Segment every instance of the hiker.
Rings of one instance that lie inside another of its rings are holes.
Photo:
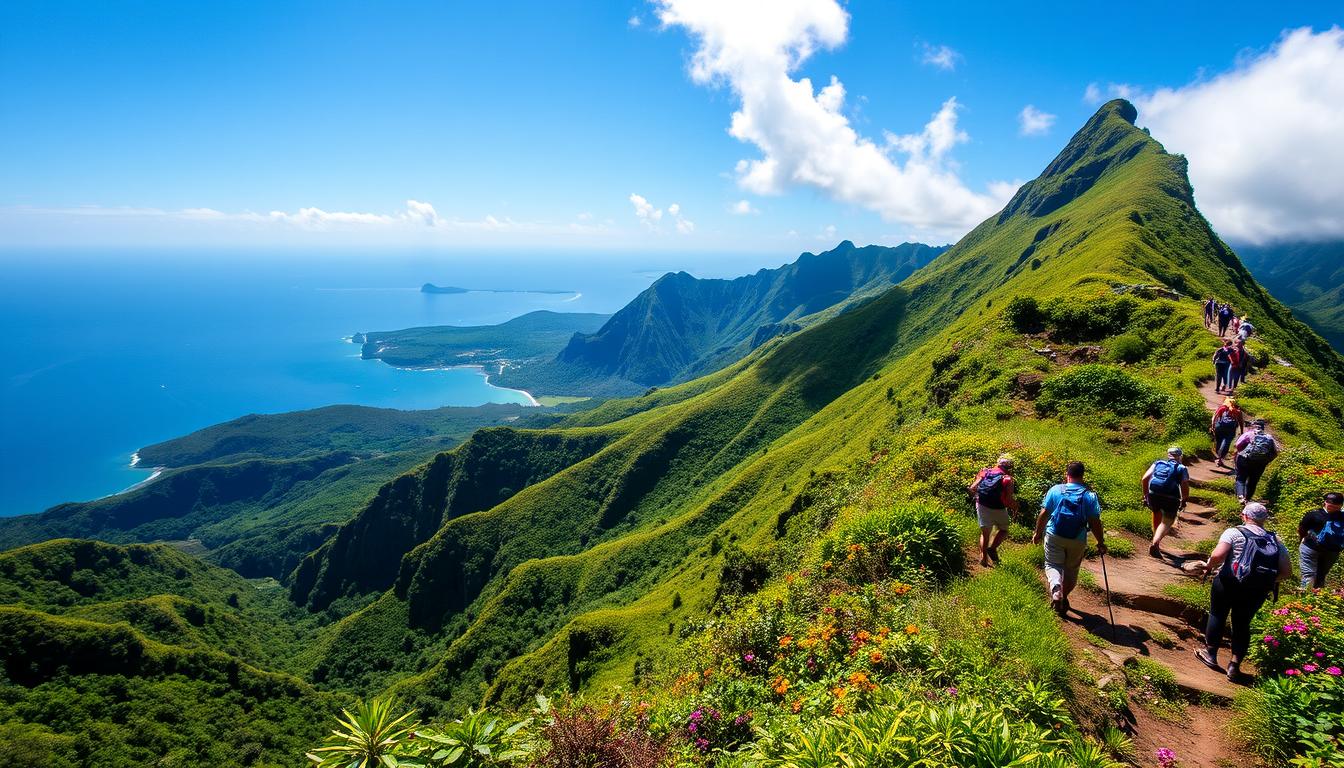
[[[1235,398],[1229,396],[1215,412],[1211,421],[1210,432],[1214,438],[1214,450],[1217,466],[1226,469],[1225,458],[1235,439],[1239,433],[1245,434],[1245,417]]]
[[[1224,340],[1223,345],[1216,350],[1212,358],[1215,370],[1215,392],[1221,394],[1228,390],[1233,351],[1230,340]]]
[[[1216,314],[1217,304],[1215,298],[1211,297],[1203,303],[1204,323],[1206,329],[1211,328]]]
[[[1154,557],[1161,557],[1161,542],[1175,524],[1179,511],[1185,507],[1189,497],[1189,474],[1182,462],[1183,451],[1179,446],[1170,446],[1166,458],[1153,462],[1143,476],[1141,482],[1144,506],[1151,510],[1154,535],[1148,553]]]
[[[1241,351],[1235,346],[1229,347],[1229,367],[1227,381],[1227,385],[1224,391],[1228,393],[1234,392],[1236,387],[1240,383],[1241,359]]]
[[[1339,559],[1341,550],[1344,550],[1344,493],[1330,492],[1324,495],[1322,507],[1307,513],[1298,524],[1299,546],[1299,564],[1301,571],[1301,586],[1305,589],[1318,589],[1324,586],[1329,572]]]
[[[1218,322],[1219,336],[1224,338],[1231,320],[1234,314],[1228,304],[1225,303],[1220,306],[1217,317]]]
[[[1205,575],[1212,578],[1209,615],[1205,635],[1205,646],[1194,653],[1200,661],[1215,671],[1225,672],[1229,680],[1235,681],[1240,675],[1240,664],[1248,651],[1252,619],[1280,580],[1291,578],[1292,570],[1287,549],[1274,533],[1263,528],[1269,513],[1263,504],[1253,502],[1244,506],[1241,515],[1242,525],[1227,529],[1203,566]],[[1225,670],[1218,665],[1217,655],[1230,616],[1231,622],[1231,659]]]
[[[1079,571],[1086,552],[1087,533],[1090,529],[1097,541],[1097,551],[1103,556],[1107,550],[1100,518],[1100,507],[1097,495],[1084,484],[1085,467],[1082,462],[1074,461],[1067,464],[1065,482],[1052,487],[1046,495],[1036,521],[1032,544],[1044,543],[1045,566],[1052,608],[1062,617],[1069,611],[1068,597],[1076,585]]]
[[[1239,339],[1234,348],[1237,352],[1238,364],[1238,368],[1234,373],[1237,383],[1243,383],[1248,380],[1253,361],[1252,356],[1249,351],[1245,346],[1245,341]]]
[[[1010,510],[1015,513],[1019,508],[1019,503],[1015,496],[1015,480],[1010,473],[1014,465],[1013,457],[1006,453],[999,456],[995,465],[981,470],[966,490],[974,496],[976,513],[980,531],[981,566],[986,567],[999,562],[998,548],[1008,536],[1010,521]]]
[[[1255,333],[1256,329],[1249,321],[1247,317],[1243,317],[1239,319],[1238,326],[1235,333],[1243,343]]]
[[[1242,318],[1235,316],[1232,319],[1229,330],[1234,337],[1238,336]]]
[[[1245,432],[1233,443],[1236,453],[1234,465],[1236,474],[1235,489],[1239,502],[1244,504],[1253,499],[1259,482],[1267,466],[1279,454],[1279,447],[1276,440],[1266,431],[1266,422],[1263,418],[1254,420],[1254,431]]]

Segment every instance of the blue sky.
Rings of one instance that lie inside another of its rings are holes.
[[[1344,19],[1326,3],[1127,3],[1122,7],[1037,4],[1030,13],[1005,3],[935,4],[790,0],[755,4],[662,0],[655,3],[4,3],[0,19],[0,246],[191,245],[583,248],[617,250],[817,250],[845,237],[862,242],[951,241],[1000,204],[1014,183],[1033,178],[1104,98],[1121,93],[1135,100],[1156,137],[1189,156],[1200,203],[1226,237],[1253,241],[1344,236],[1341,208],[1344,122]],[[696,54],[708,51],[717,61],[697,75]],[[754,124],[729,133],[735,111]]]

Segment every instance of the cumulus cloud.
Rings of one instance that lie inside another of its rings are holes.
[[[1042,135],[1046,134],[1053,125],[1056,119],[1056,115],[1042,111],[1028,103],[1019,114],[1019,130],[1021,135],[1025,136]]]
[[[1102,99],[1102,91],[1098,83],[1092,82],[1086,86],[1083,97],[1083,101],[1088,104],[1095,105],[1099,104]]]
[[[925,42],[922,47],[921,63],[947,71],[953,71],[963,56],[958,52],[946,45],[932,45]]]
[[[664,210],[656,207],[641,195],[632,193],[628,198],[634,208],[635,215],[650,232],[663,232],[660,224],[664,215]],[[683,234],[691,234],[695,228],[695,223],[683,217],[681,207],[675,202],[667,206],[666,212],[677,232]]]
[[[734,203],[729,207],[729,211],[735,215],[743,216],[745,215],[758,214],[759,210],[752,206],[751,202],[745,198]]]
[[[760,150],[760,158],[740,160],[735,168],[739,186],[757,195],[775,195],[797,186],[816,188],[838,201],[863,207],[924,232],[948,236],[960,235],[998,209],[1008,199],[989,192],[975,192],[964,186],[946,153],[968,137],[956,127],[958,103],[949,98],[920,133],[906,135],[886,134],[882,143],[860,136],[844,112],[846,92],[836,76],[818,90],[808,78],[793,79],[792,73],[815,52],[840,46],[847,38],[849,15],[833,0],[775,0],[766,6],[747,0],[654,0],[661,23],[666,27],[682,27],[698,45],[690,61],[690,76],[698,84],[727,87],[740,102],[730,121],[729,135]]]
[[[1242,56],[1232,70],[1179,87],[1146,92],[1126,85],[1113,85],[1111,93],[1129,95],[1139,108],[1140,119],[1169,150],[1186,154],[1199,206],[1222,236],[1230,240],[1260,244],[1271,241],[1344,238],[1344,65],[1344,31],[1337,26],[1318,33],[1306,27],[1285,32],[1267,52]]]
[[[642,22],[641,18],[637,15],[631,15],[627,21],[628,26],[633,28],[637,28],[641,26]]]

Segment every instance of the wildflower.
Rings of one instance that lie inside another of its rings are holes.
[[[798,641],[798,647],[805,649],[809,649],[814,646],[817,642],[815,638],[808,637]]]
[[[869,632],[865,630],[861,630],[856,634],[855,639],[860,642],[866,642],[872,638]]]
[[[1317,658],[1323,658],[1325,657],[1325,653],[1323,652],[1317,652],[1313,655]]]
[[[1290,676],[1295,676],[1300,674],[1300,670],[1293,668],[1289,668],[1291,669],[1286,670],[1284,674]]]
[[[1156,750],[1156,756],[1161,768],[1173,768],[1177,762],[1175,754],[1171,749],[1163,747]]]
[[[877,634],[880,639],[885,639],[890,632],[889,628],[885,626],[880,626],[877,630]]]
[[[870,653],[869,658],[870,663],[875,664],[873,665],[880,664],[884,658],[881,652],[876,650]]]
[[[787,648],[793,643],[793,639],[791,635],[785,635],[779,639],[779,647],[782,649]]]
[[[904,630],[907,635],[916,635],[919,633],[919,629],[916,625],[912,624],[908,624]]]
[[[777,676],[772,683],[772,690],[778,695],[783,696],[789,689],[790,685],[789,681],[781,676]]]
[[[848,679],[851,685],[861,691],[876,687],[871,684],[867,675],[862,672],[856,672],[850,675]]]
[[[1306,673],[1313,673],[1318,669],[1318,665],[1308,663],[1302,666],[1302,671]]]
[[[833,566],[832,562],[828,560],[828,561],[823,562],[822,566],[823,570],[830,570]]]
[[[838,699],[843,699],[847,695],[848,691],[844,686],[838,686],[833,688],[831,692]]]
[[[790,708],[792,713],[797,714],[801,711],[803,704],[803,700],[800,698],[793,701]]]
[[[1344,673],[1339,666],[1331,666],[1326,668],[1326,673],[1332,676],[1339,677]]]
[[[756,658],[754,654],[750,652],[746,652],[742,657],[743,661],[748,664],[754,663]]]
[[[700,737],[702,738],[697,738],[695,742],[696,748],[703,752],[708,751],[709,743],[707,739]]]
[[[839,717],[845,715],[845,709],[842,703],[837,703],[833,708],[832,712],[834,716]]]

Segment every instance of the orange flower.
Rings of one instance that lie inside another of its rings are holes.
[[[848,691],[844,686],[838,686],[833,688],[831,692],[838,699],[843,699],[847,695]]]
[[[781,676],[777,676],[772,683],[772,688],[776,694],[782,696],[789,690],[790,684],[786,679]]]
[[[828,561],[823,562],[822,566],[823,570],[830,570],[833,566],[832,562],[828,560]]]
[[[916,625],[912,624],[908,624],[905,628],[906,634],[911,635],[916,635],[919,633],[919,629]]]
[[[850,675],[848,679],[851,685],[861,691],[874,687],[869,680],[868,676],[862,672],[856,672]]]
[[[890,632],[890,628],[885,626],[880,626],[877,630],[877,634],[880,639],[885,639]]]
[[[845,715],[845,709],[843,704],[837,703],[833,708],[832,712],[834,716],[839,717]]]
[[[864,630],[860,630],[856,635],[856,640],[861,643],[866,642],[871,639],[871,635],[868,631]]]
[[[793,639],[791,635],[784,635],[779,640],[779,647],[782,649],[787,648],[793,643]]]
[[[871,652],[869,656],[870,663],[875,664],[880,664],[884,659],[883,655],[880,651],[876,651]]]
[[[800,698],[793,701],[791,705],[791,709],[792,713],[797,714],[800,712],[803,706],[804,701]]]

